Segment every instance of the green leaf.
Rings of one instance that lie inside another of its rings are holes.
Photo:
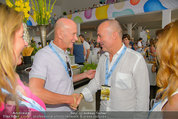
[[[51,0],[49,0],[48,7],[48,11],[50,11],[50,6]]]
[[[53,8],[53,7],[56,2],[56,0],[55,0],[52,5],[51,9],[50,9],[52,12]],[[50,11],[49,10],[49,12],[50,12]]]
[[[13,5],[14,7],[15,5],[15,1],[11,0],[10,1]]]

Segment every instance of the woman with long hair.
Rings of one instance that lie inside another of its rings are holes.
[[[158,40],[157,44],[157,48],[156,50],[159,62],[159,69],[157,75],[157,86],[160,87],[160,88],[157,93],[157,99],[158,99],[157,103],[155,103],[152,110],[155,111],[178,111],[178,20],[177,20],[173,22],[172,22],[166,26],[165,27],[162,32],[161,35]]]
[[[20,112],[25,111],[27,115],[25,116],[29,116],[29,111],[45,111],[46,108],[43,102],[37,97],[32,94],[28,87],[24,86],[15,70],[17,65],[21,63],[21,53],[24,47],[28,45],[28,44],[23,38],[23,31],[24,33],[23,24],[23,13],[15,11],[13,8],[10,8],[6,5],[0,3],[0,55],[0,117],[11,114],[16,115],[20,113],[13,113],[16,112]]]

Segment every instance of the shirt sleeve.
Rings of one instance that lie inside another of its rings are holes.
[[[138,42],[138,46],[141,47],[142,47],[142,46],[141,42]]]
[[[133,74],[134,79],[136,87],[136,111],[148,111],[149,109],[149,97],[150,87],[149,78],[147,66],[145,61],[143,57],[141,57],[135,64]]]
[[[95,94],[97,90],[99,90],[101,86],[100,78],[101,66],[102,66],[100,62],[101,62],[103,61],[99,61],[98,66],[96,70],[96,73],[94,79],[91,80],[87,86],[83,89],[81,93],[85,96],[84,97],[85,101],[90,102],[94,101],[93,100],[93,94]]]
[[[46,57],[45,53],[43,52],[39,52],[41,51],[37,52],[34,58],[34,59],[31,71],[29,73],[29,79],[32,78],[38,78],[46,80],[47,70],[47,62],[46,64],[47,61],[45,57]]]
[[[85,46],[87,47],[85,47],[87,50],[90,49],[90,46],[88,42],[84,42],[87,44]]]

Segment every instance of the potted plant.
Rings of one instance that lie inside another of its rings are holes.
[[[46,46],[46,27],[49,23],[49,22],[53,8],[54,4],[55,4],[56,0],[54,0],[53,4],[51,6],[51,0],[49,0],[48,4],[47,6],[47,1],[45,0],[31,0],[32,4],[33,14],[33,16],[35,16],[36,21],[40,28],[40,35],[42,46],[42,47]]]

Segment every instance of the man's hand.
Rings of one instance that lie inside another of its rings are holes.
[[[80,96],[80,94],[77,94],[75,93],[71,95],[73,99],[73,103],[71,105],[70,103],[70,108],[73,108],[71,109],[76,110],[79,104],[78,103],[78,99]]]
[[[90,79],[93,79],[95,76],[96,70],[88,70],[88,71],[84,73],[86,73],[86,77]]]
[[[77,104],[78,106],[83,98],[83,94],[80,93],[80,95],[77,101]]]

